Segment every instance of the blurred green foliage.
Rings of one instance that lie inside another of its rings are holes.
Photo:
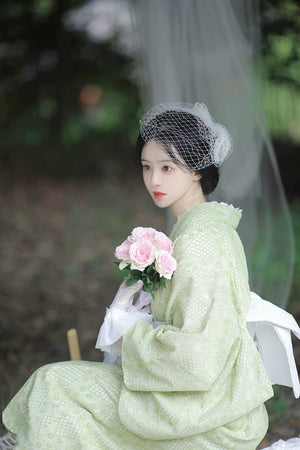
[[[285,83],[296,87],[299,92],[300,86],[300,3],[295,0],[274,0],[270,1],[262,0],[262,28],[263,38],[262,47],[264,59],[264,67],[268,78],[278,84]]]
[[[0,159],[2,175],[25,176],[29,173],[61,176],[100,175],[113,160],[118,167],[125,167],[132,165],[131,154],[137,130],[139,107],[139,97],[137,87],[131,80],[132,60],[117,50],[113,40],[100,43],[92,42],[83,31],[69,30],[65,25],[65,16],[68,11],[82,5],[87,2],[71,0],[52,1],[42,0],[30,0],[26,1],[1,1],[0,10],[1,23],[0,34],[0,61],[2,69],[0,76],[0,97],[2,105],[0,109],[0,122],[1,142]]]
[[[263,69],[265,77],[263,102],[264,101],[269,128],[273,136],[278,137],[284,137],[300,144],[300,129],[299,125],[300,109],[300,2],[293,0],[280,1],[278,0],[267,1],[263,0],[262,5],[263,10],[261,18],[263,38],[262,42],[263,60]]]
[[[116,46],[117,31],[109,40],[95,42],[85,31],[66,26],[66,16],[72,11],[82,7],[88,1],[78,0],[2,0],[0,7],[0,99],[1,103],[0,114],[0,185],[15,178],[34,175],[81,176],[101,175],[108,170],[125,171],[132,165],[133,149],[140,113],[140,99],[133,75],[133,60]],[[296,0],[276,1],[262,0],[261,8],[263,63],[266,80],[264,95],[270,129],[274,135],[300,141],[299,128],[296,120],[299,116],[300,94],[299,84],[300,38],[299,28],[300,6]]]
[[[294,232],[295,240],[295,257],[294,274],[294,278],[291,292],[290,297],[290,304],[295,304],[295,305],[299,303],[300,293],[300,202],[294,202],[291,206],[291,213]]]
[[[286,420],[286,416],[287,404],[286,400],[282,395],[280,388],[275,388],[274,391],[274,397],[273,397],[266,402],[267,411],[268,411],[269,420],[270,424],[276,424],[281,423]]]

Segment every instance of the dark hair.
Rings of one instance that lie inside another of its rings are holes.
[[[174,147],[184,162],[184,166],[190,170],[195,170],[194,168],[199,161],[199,155],[201,152],[201,158],[210,162],[210,157],[209,153],[210,145],[206,139],[199,133],[199,123],[193,114],[183,111],[167,111],[154,117],[149,123],[143,131],[144,136],[151,136],[147,139],[144,139],[140,132],[136,142],[136,163],[141,164],[141,153],[145,144],[151,140],[154,140],[162,144],[167,153],[176,164],[180,166],[183,165],[174,152]],[[204,195],[207,195],[214,191],[219,181],[219,170],[213,164],[201,169],[195,171],[201,175],[200,183]],[[209,130],[203,122],[202,126],[208,135]]]

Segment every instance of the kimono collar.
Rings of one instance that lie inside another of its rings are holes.
[[[227,203],[221,202],[211,201],[213,202],[205,202],[194,205],[188,208],[179,216],[174,228],[186,221],[195,220],[200,223],[211,222],[222,222],[236,229],[241,219],[242,215],[242,211],[240,208],[236,208],[232,205],[228,205]]]

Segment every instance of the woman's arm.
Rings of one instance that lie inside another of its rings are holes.
[[[240,328],[241,318],[236,309],[234,299],[234,285],[231,262],[224,254],[217,242],[200,239],[196,241],[192,239],[193,245],[188,245],[182,239],[177,252],[180,256],[177,269],[169,286],[166,290],[161,289],[160,294],[168,296],[167,303],[166,320],[169,325],[162,325],[155,329],[147,322],[137,322],[123,335],[122,360],[125,386],[130,390],[161,391],[208,390],[223,370],[229,370],[234,363],[240,340]]]

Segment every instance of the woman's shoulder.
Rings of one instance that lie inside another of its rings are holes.
[[[242,216],[242,211],[239,209],[225,203],[211,202],[203,202],[186,209],[178,219],[172,230],[171,237],[175,239],[179,236],[183,234],[187,235],[197,233],[205,233],[206,235],[213,234],[221,229],[225,230],[229,230],[231,229],[236,230]]]
[[[187,209],[179,218],[172,231],[171,237],[178,251],[181,255],[190,253],[197,254],[204,251],[211,256],[216,254],[235,253],[234,247],[240,247],[240,240],[236,231],[237,227],[242,215],[241,210],[230,205],[214,202],[208,202],[199,204]]]

